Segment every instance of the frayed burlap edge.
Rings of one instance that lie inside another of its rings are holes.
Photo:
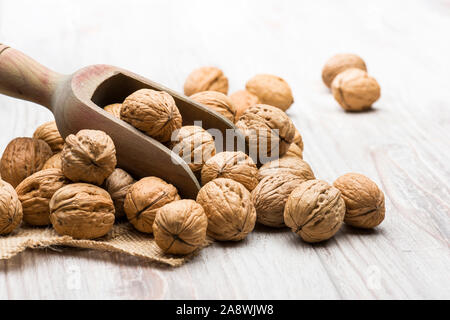
[[[110,233],[106,236],[100,239],[94,240],[78,240],[68,236],[60,236],[51,228],[35,228],[27,226],[23,226],[7,236],[0,236],[0,259],[9,259],[28,248],[43,248],[53,246],[66,246],[124,253],[133,256],[138,257],[151,262],[155,262],[174,267],[180,266],[186,262],[196,254],[196,252],[186,256],[174,256],[165,254],[157,245],[152,236],[138,232],[128,223],[120,223],[115,225]],[[203,246],[208,246],[213,241],[207,240]]]

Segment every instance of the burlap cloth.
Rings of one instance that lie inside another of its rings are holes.
[[[124,253],[132,256],[139,257],[152,262],[156,262],[175,267],[183,264],[191,258],[195,253],[185,256],[174,256],[165,254],[157,245],[152,235],[147,235],[137,231],[127,222],[115,224],[111,232],[106,236],[97,240],[80,240],[74,239],[68,236],[60,236],[51,228],[35,228],[27,226],[23,226],[15,230],[12,234],[5,236],[0,236],[0,259],[8,259],[29,248],[43,248],[53,246],[66,246],[84,248]],[[205,247],[213,241],[208,240],[204,244]]]

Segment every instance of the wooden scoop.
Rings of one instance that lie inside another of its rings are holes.
[[[195,199],[200,186],[195,176],[185,161],[162,144],[144,134],[125,122],[103,110],[104,106],[114,103],[120,103],[129,95],[138,89],[147,88],[168,92],[174,99],[183,119],[183,125],[190,125],[200,120],[204,129],[214,128],[220,130],[225,138],[226,129],[235,130],[234,126],[229,120],[180,94],[131,72],[110,65],[95,65],[84,68],[71,75],[62,75],[48,69],[19,51],[0,43],[0,93],[13,97],[38,103],[53,112],[58,129],[64,138],[70,134],[75,134],[82,129],[95,129],[104,131],[113,139],[116,148],[118,165],[138,178],[146,176],[157,176],[176,186],[182,197]],[[238,133],[234,133],[239,138],[243,139]],[[222,150],[226,150],[225,140],[224,145]]]

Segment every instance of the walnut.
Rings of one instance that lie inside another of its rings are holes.
[[[322,77],[323,81],[328,88],[330,88],[333,80],[340,73],[350,68],[357,68],[362,70],[367,71],[366,65],[362,58],[354,54],[337,54],[329,59],[325,64],[322,71]]]
[[[130,124],[134,127],[144,132],[151,137],[161,142],[168,142],[171,138],[172,132],[181,127],[182,123],[182,117],[171,95],[163,91],[157,91],[149,89],[141,89],[128,96],[123,103],[120,113],[120,118]]]
[[[60,152],[55,154],[46,161],[43,166],[42,169],[43,170],[54,168],[63,170],[62,169],[61,157],[62,153],[62,152]]]
[[[197,202],[203,207],[208,218],[208,223],[207,234],[214,239],[221,241],[225,241],[229,240],[236,241],[244,239],[254,228],[256,219],[256,212],[251,200],[250,192],[241,184],[233,180],[225,178],[219,178],[211,181],[201,188],[197,196]]]
[[[236,124],[236,126],[244,136],[250,149],[250,153],[253,158],[253,153],[257,152],[258,162],[262,163],[267,162],[267,158],[271,158],[281,156],[285,154],[293,140],[295,132],[294,126],[291,120],[284,112],[277,108],[272,106],[262,104],[258,104],[247,109]]]
[[[364,111],[370,109],[373,103],[379,99],[380,95],[380,87],[376,79],[370,76],[363,70],[352,68],[342,72],[336,76],[332,83],[332,92],[335,99],[340,104],[342,108],[348,111]]]
[[[250,157],[244,153],[239,151],[240,152],[222,152],[217,154],[208,160],[204,165],[201,172],[201,180],[203,185],[216,178],[228,178],[240,183],[250,191],[254,189],[258,183],[257,177],[258,171],[256,165]]]
[[[248,108],[256,104],[259,104],[260,102],[258,97],[252,93],[246,90],[240,90],[236,92],[235,92],[229,96],[231,100],[235,106],[236,110],[236,117],[235,121],[237,121]]]
[[[65,176],[75,182],[81,181],[101,185],[106,178],[114,171],[116,164],[116,153],[114,144],[112,140],[107,134],[102,131],[85,129],[80,131],[75,135],[71,134],[66,139],[66,143],[61,156],[62,170]]]
[[[50,147],[53,153],[57,153],[62,150],[65,143],[59,132],[55,121],[51,121],[43,124],[36,129],[33,135],[33,138],[42,140],[46,142]]]
[[[114,116],[115,117],[119,119],[120,119],[120,116],[122,105],[121,103],[113,103],[115,104],[111,104],[104,107],[104,110],[108,112]]]
[[[142,232],[149,233],[153,232],[153,224],[157,210],[166,204],[176,200],[180,200],[177,190],[173,185],[167,183],[161,179],[156,177],[146,177],[133,184],[129,189],[126,195],[124,205],[124,210],[128,219],[136,229]]]
[[[299,148],[297,144],[293,143],[289,146],[289,148],[286,153],[283,157],[297,157],[301,159],[303,159],[303,153],[301,149]]]
[[[184,126],[175,132],[172,147],[172,151],[179,155],[189,166],[191,170],[195,173],[200,171],[207,160],[214,156],[216,151],[213,137],[204,129],[198,126]]]
[[[302,137],[299,131],[295,128],[295,132],[293,141],[291,142],[294,144],[298,146],[301,150],[302,151],[304,150],[304,146]]]
[[[116,218],[120,218],[125,216],[124,205],[125,197],[128,191],[135,182],[134,178],[129,174],[125,171],[117,167],[110,176],[106,179],[105,184],[106,189],[109,193],[114,203],[115,208],[115,212]]]
[[[185,82],[184,87],[184,95],[190,96],[196,93],[204,91],[217,91],[227,95],[228,91],[228,78],[224,76],[223,71],[215,67],[202,67],[197,69],[190,73]]]
[[[75,183],[63,187],[56,191],[49,203],[50,211],[50,220],[54,228],[59,235],[66,235],[78,239],[93,239],[101,237],[107,234],[112,228],[115,219],[113,202],[107,191],[99,187],[90,184],[82,183]]]
[[[222,93],[215,91],[202,91],[190,96],[191,99],[205,106],[214,111],[215,111],[229,120],[234,123],[236,114],[236,109],[233,103],[229,97]]]
[[[283,79],[279,77],[273,75],[265,74],[259,74],[250,79],[246,84],[246,89],[250,92],[257,96],[262,104],[267,104],[278,108],[285,111],[291,106],[294,101],[291,89],[287,82]]]
[[[293,232],[299,235],[305,242],[318,242],[329,239],[338,231],[342,224],[345,213],[345,204],[338,189],[321,180],[308,180],[293,190],[286,203],[284,214],[284,220],[286,225],[291,228]]]
[[[202,206],[197,203],[193,200],[178,200],[165,205],[157,210],[156,217],[153,226],[154,237],[157,244],[164,252],[171,254],[189,254],[204,244],[206,237],[206,233],[208,222],[207,217]]]
[[[69,184],[70,182],[63,174],[60,169],[45,169],[37,172],[23,180],[16,188],[19,200],[21,201],[23,210],[23,220],[30,225],[39,226],[50,225],[49,210],[49,204],[50,200],[56,191],[64,186]]]
[[[14,188],[24,179],[34,173],[42,169],[43,165],[53,154],[48,144],[43,140],[31,138],[16,138],[9,143],[4,152],[0,164],[0,170],[2,179],[11,184]]]
[[[345,223],[355,227],[364,228],[373,228],[379,225],[384,220],[385,214],[385,201],[383,193],[374,182],[362,174],[354,173],[348,173],[338,178],[333,185],[341,191],[346,207],[346,212],[344,220]]]
[[[8,183],[0,179],[0,235],[5,235],[11,233],[15,229],[21,224],[23,215],[22,211],[22,207],[16,192],[12,186]]]
[[[309,180],[316,179],[311,168],[307,162],[299,158],[295,157],[284,157],[279,159],[269,162],[260,167],[258,174],[258,180],[260,181],[264,178],[268,176],[275,176],[281,174],[290,174],[295,175],[305,180]]]

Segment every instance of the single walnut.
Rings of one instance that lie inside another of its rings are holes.
[[[380,87],[376,79],[370,76],[363,70],[352,68],[342,72],[336,76],[332,83],[332,92],[335,99],[340,104],[342,108],[348,111],[364,111],[370,109],[373,103],[379,99],[380,95]]]
[[[57,153],[62,150],[65,143],[59,132],[55,121],[51,121],[43,124],[36,129],[33,135],[33,138],[42,140],[46,142],[50,147],[53,153]]]
[[[283,157],[297,157],[301,159],[303,159],[303,153],[301,149],[299,148],[297,144],[292,143],[289,147],[289,148],[286,153]]]
[[[229,97],[224,94],[220,92],[214,91],[202,91],[190,96],[191,99],[203,105],[220,114],[229,120],[234,123],[236,114],[236,109],[233,103]]]
[[[284,220],[286,225],[291,228],[293,232],[299,235],[305,242],[318,242],[329,239],[338,231],[342,224],[345,213],[345,204],[338,189],[321,180],[308,180],[293,190],[286,203],[284,214]]]
[[[182,117],[171,95],[163,91],[157,91],[149,89],[141,89],[128,96],[123,103],[120,113],[120,118],[130,124],[134,127],[144,132],[149,136],[161,142],[166,142],[170,141],[173,132],[182,126]]]
[[[106,179],[105,184],[105,188],[109,193],[114,203],[115,208],[115,212],[116,218],[120,218],[125,216],[124,207],[124,203],[126,195],[128,191],[135,182],[134,178],[129,174],[125,171],[117,167],[110,176]]]
[[[113,103],[115,104],[111,104],[104,107],[104,110],[108,112],[114,116],[115,117],[119,119],[120,119],[120,116],[122,105],[121,103]]]
[[[50,225],[49,210],[49,204],[50,200],[56,191],[64,186],[69,184],[70,182],[63,174],[60,169],[45,169],[37,172],[23,180],[16,188],[19,200],[21,201],[23,210],[23,220],[30,225],[39,226]]]
[[[84,183],[77,183],[66,185],[55,192],[49,203],[50,211],[50,220],[54,228],[59,235],[66,235],[78,239],[93,239],[101,237],[107,234],[112,228],[115,218],[113,201],[107,192],[101,188],[96,186]]]
[[[384,194],[372,180],[361,174],[355,173],[348,173],[338,178],[333,185],[341,191],[346,207],[346,212],[344,222],[352,226],[362,228],[373,228],[379,225],[384,220],[385,214],[385,203]]]
[[[13,187],[8,183],[0,179],[0,235],[5,235],[10,233],[20,225],[22,221],[22,216],[23,216],[21,204]]]
[[[197,203],[193,200],[178,200],[165,205],[157,210],[156,217],[153,226],[154,237],[157,244],[164,252],[171,254],[189,254],[204,244],[206,237],[206,233],[208,222],[207,217],[202,206]]]
[[[269,162],[260,167],[258,174],[258,180],[260,181],[264,178],[268,176],[275,176],[281,174],[288,174],[295,175],[305,180],[309,180],[316,179],[311,168],[307,162],[299,158],[295,157],[284,157],[279,159]]]
[[[112,140],[107,134],[102,131],[85,129],[80,131],[75,135],[71,134],[66,139],[66,144],[61,154],[62,171],[66,177],[75,182],[81,181],[101,185],[106,178],[114,171],[116,164],[116,153],[114,144]]]
[[[329,59],[325,64],[322,71],[322,77],[323,81],[328,88],[330,88],[333,80],[340,73],[350,68],[357,68],[362,70],[367,71],[366,65],[362,58],[354,54],[337,54]]]
[[[260,102],[258,97],[252,93],[246,90],[239,90],[229,96],[234,105],[236,109],[236,112],[235,121],[238,121],[239,119],[245,111],[246,110],[250,107],[256,104],[259,104]]]
[[[302,151],[304,150],[304,146],[302,137],[299,131],[295,128],[295,132],[293,141],[292,142],[292,143],[297,145],[301,150]]]
[[[257,96],[262,104],[267,104],[278,108],[285,111],[291,106],[294,101],[291,89],[287,82],[283,79],[279,77],[273,75],[265,74],[259,74],[250,79],[246,84],[246,89],[250,92]]]
[[[2,179],[11,184],[14,188],[24,179],[34,173],[42,169],[44,164],[52,155],[51,147],[44,141],[39,139],[29,138],[16,138],[9,143],[6,148],[1,159],[0,166],[0,170]]]
[[[224,178],[219,178],[211,181],[201,188],[197,196],[197,202],[203,207],[208,218],[208,223],[207,234],[214,239],[221,241],[225,241],[229,240],[236,241],[244,239],[254,228],[256,219],[256,212],[251,200],[250,192],[241,184],[233,180]]]
[[[216,178],[228,178],[240,183],[250,191],[254,189],[258,183],[257,177],[258,171],[256,165],[250,157],[244,153],[239,151],[240,152],[222,152],[217,154],[208,160],[204,165],[201,172],[201,180],[203,185]]]
[[[146,177],[133,184],[129,189],[126,195],[124,205],[124,210],[128,219],[136,229],[142,232],[149,233],[153,232],[153,224],[157,210],[166,204],[176,200],[180,200],[177,190],[173,185],[167,183],[161,179],[156,177]]]
[[[62,152],[60,152],[55,154],[47,160],[44,164],[42,168],[42,170],[50,169],[54,168],[63,170],[62,169],[62,167],[61,158]]]
[[[295,130],[294,126],[290,118],[281,110],[269,105],[260,104],[251,107],[247,109],[236,124],[236,126],[244,136],[249,148],[249,152],[254,159],[257,158],[259,163],[264,163],[276,157],[284,155],[287,151],[294,138]]]
[[[228,78],[224,76],[223,71],[215,67],[202,67],[197,69],[190,73],[185,82],[184,87],[184,95],[190,96],[196,93],[204,91],[217,91],[227,95],[228,91]]]
[[[195,173],[201,170],[205,162],[213,156],[214,156],[216,151],[213,137],[204,129],[198,126],[184,126],[175,132],[174,135],[172,151],[180,156],[189,166],[191,170]]]

